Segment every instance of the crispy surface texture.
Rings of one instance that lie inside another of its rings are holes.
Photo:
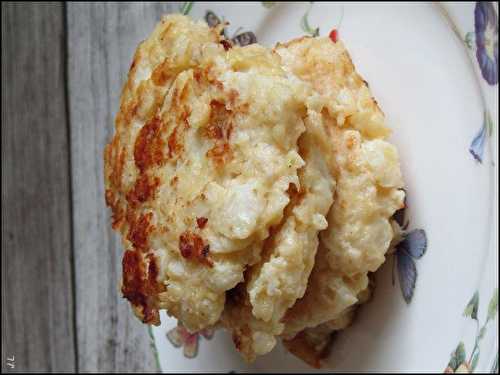
[[[318,111],[310,109],[306,121],[306,132],[299,138],[299,151],[306,164],[298,171],[300,187],[297,191],[295,186],[289,191],[291,199],[285,210],[285,214],[280,224],[275,227],[265,242],[262,259],[247,271],[244,284],[237,292],[237,298],[230,299],[226,305],[223,322],[233,333],[233,339],[238,349],[249,362],[257,356],[269,352],[276,345],[276,337],[283,332],[284,326],[282,320],[287,310],[304,294],[313,265],[318,243],[318,232],[327,228],[326,215],[333,201],[333,193],[335,186],[335,181],[332,176],[333,163],[331,146],[328,131]],[[311,108],[319,103],[309,103]]]
[[[369,284],[368,273],[376,271],[384,261],[386,252],[394,235],[390,220],[395,211],[403,206],[404,194],[397,150],[385,140],[391,131],[384,125],[384,117],[363,79],[358,75],[342,42],[332,43],[328,38],[302,38],[277,46],[276,50],[282,58],[283,64],[300,78],[311,84],[316,91],[327,99],[329,115],[334,119],[331,125],[336,185],[334,202],[327,216],[328,228],[320,234],[320,243],[314,267],[310,277],[305,295],[286,313],[284,337],[290,340],[300,333],[299,340],[312,335],[320,327],[330,327],[332,331],[345,327],[351,320],[353,306],[362,301]]]
[[[317,368],[330,348],[332,333],[349,325],[357,307],[370,295],[370,273],[378,270],[395,235],[390,217],[404,204],[403,182],[397,149],[386,140],[390,133],[383,116],[365,81],[358,75],[342,42],[323,38],[299,38],[270,50],[256,44],[240,48],[223,39],[220,26],[213,28],[180,15],[164,16],[149,38],[138,46],[123,90],[114,135],[104,151],[106,202],[112,211],[112,227],[121,233],[124,247],[122,293],[130,302],[137,317],[147,324],[159,324],[159,310],[164,309],[192,332],[219,324],[230,331],[236,348],[248,362],[272,350],[280,337],[291,352]]]
[[[349,56],[341,42],[335,43],[326,38],[303,38],[275,48],[287,70],[312,86],[319,98],[309,101],[309,114],[305,132],[298,141],[306,164],[299,172],[303,195],[291,200],[280,225],[267,241],[262,260],[250,269],[246,278],[246,292],[240,290],[236,305],[226,304],[225,324],[232,332],[237,348],[247,360],[253,360],[256,355],[266,353],[274,347],[277,335],[283,336],[291,349],[309,363],[319,363],[312,360],[312,355],[321,356],[333,331],[341,329],[350,324],[355,306],[360,303],[360,296],[367,293],[369,283],[368,272],[374,272],[384,262],[393,234],[390,218],[397,209],[402,207],[404,194],[397,150],[384,139],[391,133],[384,123],[384,117],[363,80],[356,72]],[[326,215],[328,227],[314,226],[314,214],[318,219]],[[313,178],[315,172],[328,169],[334,177]],[[308,210],[308,216],[300,216],[304,209]],[[322,231],[318,241],[317,230]],[[308,343],[308,348],[298,349]]]
[[[298,152],[298,139],[305,129],[303,120],[307,111],[304,99],[309,96],[308,87],[300,81],[288,79],[276,54],[257,45],[226,49],[219,42],[219,33],[202,23],[196,23],[183,16],[166,16],[148,39],[139,46],[122,98],[122,104],[116,120],[116,134],[105,150],[107,204],[113,209],[114,227],[122,233],[125,249],[122,292],[132,303],[137,315],[145,322],[158,324],[158,309],[165,309],[193,331],[215,324],[224,308],[225,292],[243,280],[244,266],[257,262],[270,227],[279,223],[289,199],[289,184],[299,185],[298,170],[305,164]]]

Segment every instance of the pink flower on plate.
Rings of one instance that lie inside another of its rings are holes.
[[[175,347],[183,347],[183,352],[184,356],[188,358],[193,358],[197,356],[198,350],[198,341],[200,335],[209,340],[213,337],[214,329],[210,328],[204,329],[194,333],[190,333],[179,321],[177,327],[174,328],[167,332],[166,336],[171,343]]]

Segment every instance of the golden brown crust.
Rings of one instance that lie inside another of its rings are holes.
[[[301,359],[312,367],[319,369],[321,365],[322,360],[328,355],[330,343],[323,348],[319,350],[307,339],[306,333],[307,332],[303,331],[298,334],[292,339],[282,341],[286,349],[296,356]]]
[[[158,309],[151,303],[150,299],[160,292],[164,290],[164,286],[157,282],[156,278],[158,274],[158,268],[153,257],[147,256],[147,264],[141,254],[133,250],[127,250],[124,254],[122,263],[123,269],[123,279],[122,290],[123,296],[131,302],[142,319],[144,323],[156,325],[160,324]]]
[[[367,274],[380,266],[392,232],[386,221],[403,196],[395,191],[402,183],[396,150],[383,139],[390,133],[365,81],[357,74],[343,43],[308,36],[279,45],[273,53],[257,45],[237,47],[220,38],[220,28],[212,29],[181,16],[164,17],[151,36],[138,47],[123,89],[114,137],[105,149],[105,199],[112,212],[112,226],[122,234],[124,245],[122,293],[131,303],[137,316],[147,324],[159,324],[159,309],[165,309],[192,332],[211,326],[219,321],[232,332],[234,344],[248,361],[271,350],[280,336],[289,350],[317,368],[331,341],[331,331],[346,327],[368,284]]]
[[[137,315],[146,323],[159,324],[159,318],[156,299],[158,294],[165,290],[164,285],[156,280],[159,270],[151,248],[149,238],[156,228],[152,224],[153,216],[151,212],[144,211],[144,207],[154,200],[158,189],[162,182],[160,177],[150,172],[181,153],[183,147],[176,127],[167,139],[163,135],[169,127],[157,114],[169,87],[176,75],[189,65],[189,61],[180,60],[181,56],[174,54],[172,44],[181,30],[187,26],[189,21],[173,17],[162,19],[150,38],[139,45],[130,67],[127,81],[123,88],[120,104],[120,110],[116,117],[116,132],[111,142],[106,146],[104,154],[106,185],[106,204],[112,209],[112,222],[113,228],[121,231],[132,248],[124,253],[122,293],[132,304]],[[198,27],[195,31],[191,43],[218,41],[219,37],[214,30],[205,34],[205,29]],[[137,130],[133,124],[139,121],[145,124]],[[187,113],[183,112],[181,124],[186,124]],[[147,70],[152,71],[148,80]]]
[[[384,141],[390,130],[385,126],[383,114],[371,94],[366,83],[356,72],[349,55],[341,42],[333,43],[326,38],[301,38],[276,47],[285,65],[300,78],[312,84],[315,90],[328,100],[328,115],[332,117],[332,132],[333,154],[335,158],[335,176],[337,183],[334,203],[327,217],[329,228],[320,234],[321,239],[314,267],[308,282],[306,293],[286,314],[284,335],[291,350],[305,361],[316,364],[321,350],[311,347],[310,338],[325,343],[331,333],[350,324],[356,304],[361,303],[368,286],[368,273],[376,270],[384,260],[384,256],[393,235],[389,220],[395,210],[401,206],[403,200],[402,181],[397,154],[394,147]]]
[[[104,151],[105,168],[106,202],[113,212],[113,227],[121,232],[128,252],[124,266],[124,296],[129,299],[139,317],[146,322],[156,321],[157,310],[162,308],[178,318],[191,331],[216,324],[224,305],[225,292],[242,280],[244,267],[258,257],[262,241],[267,235],[269,227],[279,222],[287,202],[286,191],[288,183],[297,181],[297,171],[303,163],[297,151],[297,139],[304,130],[303,120],[305,92],[302,84],[289,81],[274,55],[260,46],[231,47],[221,42],[220,29],[209,29],[205,24],[193,22],[185,17],[174,15],[163,19],[150,36],[137,49],[123,90],[113,138]],[[157,265],[156,280],[166,289],[140,287],[145,280],[150,280],[150,258]]]
[[[190,231],[186,231],[180,235],[179,240],[179,249],[183,257],[187,259],[193,259],[198,261],[201,263],[211,267],[213,266],[213,260],[209,257],[210,246],[204,243],[203,239],[198,235]]]

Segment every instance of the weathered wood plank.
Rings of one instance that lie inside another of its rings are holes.
[[[2,152],[2,371],[75,371],[75,359],[71,255],[71,222],[68,133],[65,99],[64,60],[64,9],[61,3],[2,3]]]
[[[125,80],[136,47],[151,31],[162,15],[177,7],[172,4],[136,3],[95,3],[89,4],[69,3],[67,15],[68,19],[69,86],[71,129],[73,198],[78,347],[79,371],[155,371],[156,365],[146,327],[133,316],[128,303],[123,299],[119,290],[122,251],[120,239],[110,228],[109,214],[104,202],[103,167],[103,150],[113,131],[114,117],[118,108],[120,91]]]

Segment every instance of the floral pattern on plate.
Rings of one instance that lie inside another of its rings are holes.
[[[178,348],[183,346],[183,353],[186,358],[193,358],[197,356],[198,350],[198,343],[201,336],[208,340],[212,338],[214,333],[214,329],[204,329],[198,332],[190,333],[179,321],[177,327],[174,328],[167,332],[166,336],[173,346]]]
[[[493,129],[493,124],[488,110],[484,110],[483,124],[481,128],[471,143],[469,148],[469,152],[473,155],[474,159],[480,163],[482,163],[484,152],[485,142],[488,136],[491,136]]]
[[[483,77],[489,85],[494,85],[498,84],[498,16],[492,2],[477,2],[475,7],[474,16],[474,25],[475,33],[468,33],[465,38],[467,46],[471,49],[473,48],[472,39],[475,39],[476,53],[476,57]]]
[[[397,263],[397,270],[400,287],[403,297],[408,305],[411,301],[413,296],[417,278],[417,270],[415,260],[421,258],[425,253],[427,249],[427,239],[426,232],[422,229],[415,229],[407,232],[409,221],[406,215],[406,210],[407,206],[405,197],[405,207],[397,211],[393,217],[403,232],[400,233],[401,238],[394,248],[394,258],[392,278],[393,285],[395,284],[394,277],[394,264]]]
[[[475,56],[483,78],[490,86],[494,86],[498,84],[498,16],[492,2],[477,2],[474,11],[474,32],[468,32],[465,36],[464,41],[468,49],[473,53],[475,49]],[[492,135],[493,125],[489,111],[485,109],[482,126],[473,139],[469,147],[469,151],[477,162],[482,163],[486,138]]]
[[[310,2],[309,6],[305,13],[304,14],[301,19],[300,26],[301,24],[301,29],[308,34],[313,37],[319,36],[320,29],[317,27],[314,28],[310,26],[308,18],[309,18],[309,14],[312,8],[313,2]]]
[[[465,308],[463,315],[475,321],[476,327],[475,341],[471,352],[467,359],[465,343],[460,341],[455,350],[451,353],[451,357],[447,367],[444,372],[447,373],[469,373],[474,372],[478,363],[480,355],[480,343],[486,332],[488,324],[496,318],[498,306],[498,289],[495,289],[493,295],[489,301],[486,320],[482,326],[480,327],[478,316],[479,306],[479,292],[476,291]],[[498,352],[496,359],[491,369],[491,373],[498,372]]]
[[[222,32],[225,38],[229,40],[234,44],[241,46],[249,45],[257,42],[257,39],[255,35],[252,31],[240,32],[242,28],[238,28],[236,32],[232,36],[228,36],[225,26]],[[225,22],[224,18],[219,18],[214,12],[210,10],[206,10],[204,18],[205,22],[211,27],[215,27],[221,23]],[[190,12],[195,2],[184,2],[180,7],[179,12],[184,15],[189,15]]]

